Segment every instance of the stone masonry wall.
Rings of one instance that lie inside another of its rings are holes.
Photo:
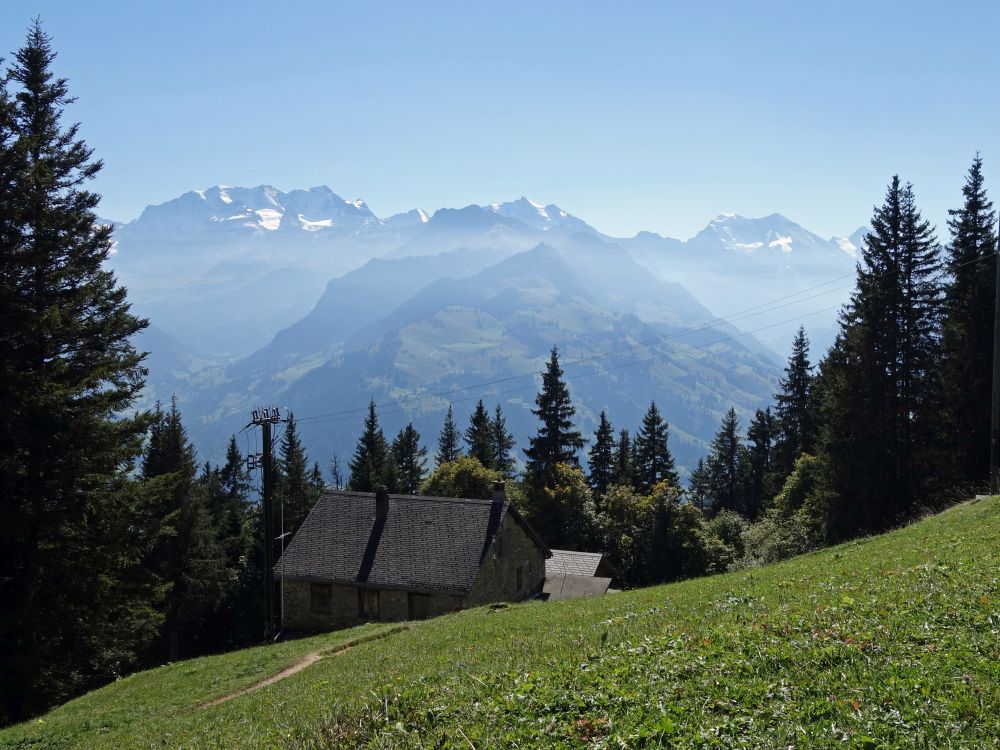
[[[498,536],[500,540],[499,555],[496,541],[487,552],[478,576],[466,599],[465,606],[469,607],[496,601],[517,601],[540,591],[545,580],[544,554],[519,523],[512,518],[510,513],[505,513]],[[523,565],[523,588],[518,592],[516,585],[516,568]]]
[[[326,631],[354,626],[372,620],[359,615],[358,587],[336,584],[331,584],[331,606],[329,612],[316,612],[311,609],[310,581],[285,580],[285,614],[283,626],[290,629],[312,631]],[[414,604],[417,618],[432,617],[463,609],[463,598],[443,593],[428,594],[415,594]],[[403,621],[409,619],[410,607],[410,595],[407,591],[379,590],[379,612],[378,621]]]

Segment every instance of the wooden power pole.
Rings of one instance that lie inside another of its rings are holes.
[[[998,463],[1000,463],[1000,255],[994,255],[995,275],[995,306],[992,375],[992,397],[990,447],[990,494],[995,495],[1000,494],[1000,473],[998,473]]]
[[[274,549],[275,545],[273,515],[273,449],[272,426],[282,421],[278,407],[263,407],[251,411],[251,423],[260,427],[262,431],[262,455],[261,459],[262,477],[262,510],[264,553],[264,585],[265,638],[271,640],[275,631],[274,594]]]

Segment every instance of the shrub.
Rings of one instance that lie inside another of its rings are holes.
[[[424,494],[445,497],[491,499],[495,482],[502,479],[501,473],[484,467],[477,459],[463,456],[453,461],[440,464],[432,474],[422,485],[421,490]]]

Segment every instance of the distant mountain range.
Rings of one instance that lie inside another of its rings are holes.
[[[216,458],[228,435],[242,428],[249,405],[276,402],[297,412],[312,456],[325,462],[333,452],[349,458],[368,398],[376,398],[389,434],[412,418],[431,446],[450,402],[461,419],[479,398],[503,404],[521,448],[536,426],[530,409],[550,346],[559,345],[583,429],[591,430],[604,407],[618,426],[634,428],[654,397],[672,424],[675,451],[682,466],[691,466],[731,404],[745,417],[770,399],[792,331],[803,321],[822,346],[835,319],[834,307],[846,299],[862,230],[846,238],[825,240],[777,214],[757,220],[722,214],[686,242],[644,232],[630,238],[611,238],[553,204],[542,205],[523,198],[507,203],[376,217],[361,200],[344,200],[325,187],[285,192],[270,187],[232,188],[219,186],[147,208],[137,220],[117,227],[113,265],[138,311],[154,324],[138,341],[150,354],[147,399],[166,399],[176,391],[192,435],[204,457]],[[778,304],[738,313],[781,297]]]

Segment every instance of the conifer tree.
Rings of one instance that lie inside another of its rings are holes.
[[[294,414],[289,413],[280,444],[279,461],[280,479],[278,483],[279,495],[282,503],[284,532],[294,535],[312,508],[319,496],[313,477],[309,475],[308,462],[304,447],[299,436]]]
[[[630,434],[627,428],[623,428],[620,432],[618,438],[614,464],[615,464],[613,484],[632,487],[634,483],[633,456],[633,449]]]
[[[338,454],[334,453],[330,459],[329,468],[331,483],[334,489],[339,490],[343,489],[345,485],[341,463]]]
[[[772,458],[775,427],[775,421],[768,407],[764,410],[758,409],[747,430],[747,461],[746,480],[744,490],[744,512],[748,519],[755,520],[770,499],[770,494],[767,482],[772,473]]]
[[[375,403],[373,398],[369,403],[368,414],[365,419],[363,432],[358,442],[350,467],[351,473],[347,488],[354,491],[373,492],[380,485],[384,484],[392,491],[397,490],[399,478],[390,448],[379,425]]]
[[[668,446],[668,424],[663,420],[653,400],[644,416],[642,426],[635,440],[635,451],[636,459],[633,469],[636,488],[641,494],[650,494],[654,486],[664,480],[671,486],[678,487],[679,480],[674,465],[674,461]]]
[[[439,436],[438,449],[435,459],[437,466],[457,460],[462,454],[459,445],[459,433],[454,421],[452,405],[449,405],[442,431]]]
[[[499,403],[497,403],[491,423],[492,448],[495,459],[495,467],[506,479],[513,475],[515,460],[512,452],[515,445],[515,440],[506,427],[506,421]]]
[[[689,478],[688,496],[692,504],[704,513],[710,509],[712,493],[711,479],[708,467],[703,457],[699,457],[696,466],[692,471]]]
[[[130,341],[147,323],[131,314],[124,289],[104,265],[112,246],[111,228],[95,217],[99,196],[85,188],[102,166],[78,135],[79,127],[62,123],[63,110],[72,102],[65,79],[53,76],[54,50],[37,21],[0,81],[0,334],[4,349],[0,362],[0,430],[17,446],[0,456],[0,604],[0,722],[21,718],[110,678],[119,669],[134,664],[146,627],[137,621],[128,627],[127,603],[116,599],[139,554],[133,549],[139,500],[129,483],[128,472],[140,450],[148,416],[130,411],[145,379],[141,356]],[[136,598],[133,615],[151,610]],[[124,618],[122,622],[109,622],[113,612]]]
[[[228,556],[235,562],[243,552],[241,542],[242,531],[251,502],[251,477],[238,446],[235,435],[232,435],[227,448],[225,463],[219,471],[220,491],[220,507],[215,511],[221,539],[225,540]]]
[[[775,471],[779,476],[779,485],[787,476],[799,455],[813,452],[816,432],[815,417],[815,408],[813,400],[813,368],[809,360],[809,343],[804,326],[800,327],[793,341],[792,351],[787,363],[784,376],[779,385],[780,390],[775,396],[775,417],[778,432],[775,450]]]
[[[210,623],[217,613],[224,596],[227,576],[224,553],[209,509],[205,482],[196,481],[195,451],[188,438],[175,397],[168,413],[158,409],[150,429],[150,436],[142,471],[153,515],[160,523],[157,536],[146,563],[169,588],[166,597],[162,641],[155,658],[173,660],[204,652],[213,646]]]
[[[745,450],[740,435],[739,420],[732,406],[724,417],[719,429],[711,445],[709,457],[707,461],[709,493],[712,501],[711,512],[714,514],[726,509],[742,514],[746,513],[744,502]]]
[[[310,472],[309,481],[314,491],[314,495],[318,498],[320,494],[324,491],[326,486],[323,478],[321,469],[318,461],[314,461],[312,469]]]
[[[995,295],[996,214],[986,192],[981,159],[977,154],[969,170],[962,190],[964,201],[962,208],[950,210],[949,228],[952,240],[947,248],[946,265],[950,278],[945,297],[945,318],[942,335],[944,389],[950,415],[949,443],[953,452],[952,474],[957,481],[983,484],[988,480],[990,443],[991,377],[993,326],[993,310]]]
[[[613,427],[607,418],[606,411],[601,411],[598,428],[594,432],[594,441],[588,455],[589,482],[597,500],[602,497],[613,482],[615,477],[615,444]]]
[[[392,444],[392,451],[398,471],[399,479],[399,490],[406,494],[417,494],[426,475],[426,464],[427,448],[420,445],[420,436],[411,422],[399,432]]]
[[[937,493],[932,481],[941,471],[941,415],[939,383],[941,292],[939,252],[931,225],[920,216],[911,186],[893,177],[882,206],[876,208],[857,270],[857,288],[842,315],[841,333],[820,369],[824,392],[823,441],[837,503],[831,509],[829,529],[834,538],[887,528],[910,515],[921,504],[934,502]]]
[[[542,381],[542,388],[535,401],[537,408],[531,411],[542,423],[535,437],[530,438],[529,448],[525,449],[527,459],[526,474],[535,481],[543,481],[556,465],[562,463],[577,465],[577,452],[585,445],[581,434],[573,428],[575,409],[572,405],[569,392],[563,379],[563,372],[559,365],[557,348],[553,347]]]
[[[482,466],[488,469],[497,469],[493,437],[492,422],[489,414],[480,398],[470,418],[470,422],[465,432],[465,441],[468,447],[467,455],[478,460]]]

